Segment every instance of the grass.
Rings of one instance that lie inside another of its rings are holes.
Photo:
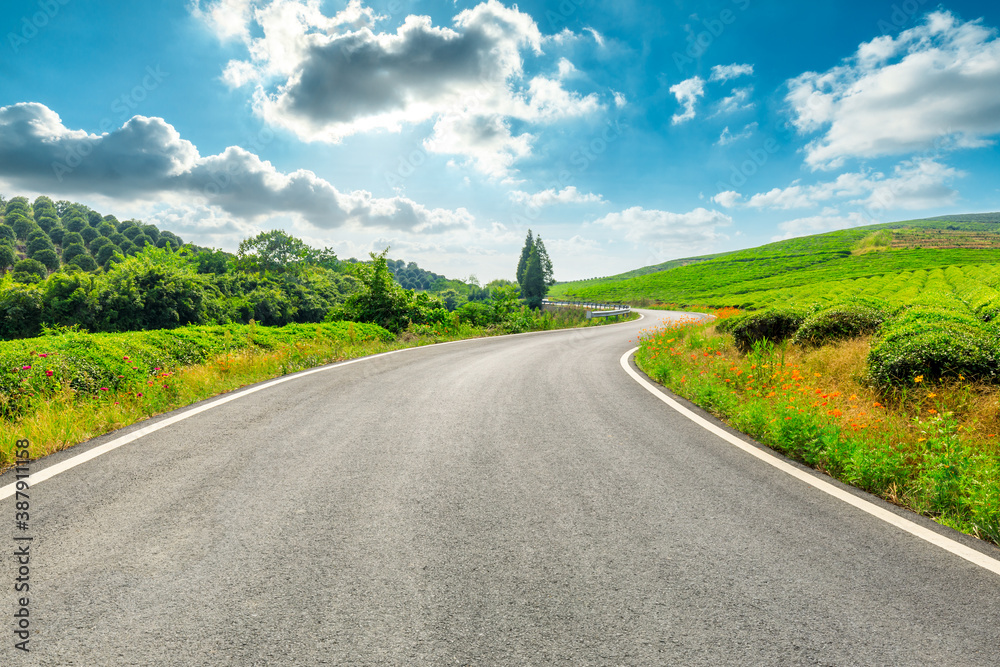
[[[467,324],[412,326],[397,338],[375,325],[347,322],[334,323],[277,327],[239,325],[216,327],[187,327],[166,331],[95,334],[66,331],[48,336],[0,343],[0,418],[0,473],[13,465],[15,445],[18,439],[28,439],[33,460],[146,419],[251,384],[318,366],[388,351],[449,341],[510,333],[501,327],[473,327]],[[586,319],[584,312],[569,310],[525,320],[533,331],[582,326],[598,326],[612,322]]]
[[[730,335],[716,333],[714,325],[689,322],[644,332],[636,362],[649,375],[679,395],[688,398],[764,444],[843,481],[974,536],[1000,545],[1000,408],[1000,389],[959,381],[931,385],[918,375],[907,385],[884,392],[867,382],[864,361],[871,343],[867,337],[814,348],[760,342],[745,356],[737,351]]]

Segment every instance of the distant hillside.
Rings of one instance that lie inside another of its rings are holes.
[[[778,298],[790,298],[794,291],[807,290],[810,285],[916,270],[953,266],[1000,263],[1000,213],[940,216],[936,218],[885,223],[784,240],[753,248],[711,256],[665,263],[663,271],[647,272],[651,267],[607,278],[559,284],[552,288],[550,297],[592,300],[630,301],[634,303],[662,302],[679,306],[698,305],[755,308],[768,305]]]

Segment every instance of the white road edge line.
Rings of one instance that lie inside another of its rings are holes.
[[[530,332],[490,337],[465,339],[424,346],[399,349],[315,368],[279,378],[233,393],[127,434],[78,455],[29,475],[27,481],[30,487],[145,436],[206,411],[242,397],[282,383],[310,375],[335,369],[368,360],[407,351],[479,340],[533,335],[571,331],[580,331],[581,327]],[[13,496],[16,491],[16,482],[0,488],[0,500]],[[594,328],[612,327],[641,321],[645,317],[640,313],[639,319]]]
[[[632,378],[656,397],[683,416],[738,448],[766,463],[802,481],[811,486],[898,528],[996,574],[1000,575],[1000,562],[958,542],[928,529],[818,478],[774,456],[751,445],[700,416],[666,395],[629,366],[629,358],[640,348],[634,347],[625,353],[620,359],[621,366]]]

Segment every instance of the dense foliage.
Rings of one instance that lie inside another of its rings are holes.
[[[265,231],[240,243],[237,255],[185,243],[178,235],[135,220],[118,221],[113,215],[104,216],[82,205],[40,197],[32,204],[22,196],[0,203],[0,340],[37,336],[46,327],[76,327],[95,332],[148,330],[193,325],[255,322],[269,326],[340,319],[381,323],[397,333],[411,323],[442,321],[442,312],[460,310],[470,303],[488,303],[494,292],[511,284],[501,280],[481,287],[473,275],[466,283],[422,270],[415,264],[373,255],[372,263],[338,259],[329,248],[318,250],[280,230]],[[486,306],[464,310],[471,319],[497,325],[502,321]]]
[[[252,348],[273,348],[279,345],[325,338],[354,342],[372,340],[388,341],[395,338],[382,328],[371,324],[337,322],[321,324],[292,324],[277,328],[243,325],[188,327],[177,329],[105,334],[88,334],[72,330],[56,332],[38,338],[0,343],[0,368],[10,369],[0,375],[0,419],[10,419],[23,415],[36,402],[43,401],[65,388],[83,395],[99,396],[103,393],[137,388],[140,392],[150,383],[154,383],[164,370],[203,362],[217,355]]]

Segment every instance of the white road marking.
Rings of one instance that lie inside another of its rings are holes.
[[[304,371],[265,382],[231,394],[150,425],[127,434],[78,455],[29,475],[27,482],[32,486],[154,432],[242,397],[285,382],[310,375],[335,369],[376,358],[429,346],[419,346],[381,353]],[[531,332],[492,337],[499,338],[545,334],[582,330],[582,328],[570,328]],[[16,482],[0,488],[0,500],[13,496],[16,491]],[[473,338],[435,344],[435,346],[463,343],[483,338]],[[640,312],[640,319],[594,328],[601,329],[640,321],[644,318]]]
[[[996,574],[1000,575],[1000,561],[897,515],[798,468],[775,456],[749,444],[693,412],[666,395],[629,365],[629,357],[640,348],[634,347],[620,358],[621,366],[633,379],[671,408],[705,429],[760,460],[830,495],[898,528]]]

